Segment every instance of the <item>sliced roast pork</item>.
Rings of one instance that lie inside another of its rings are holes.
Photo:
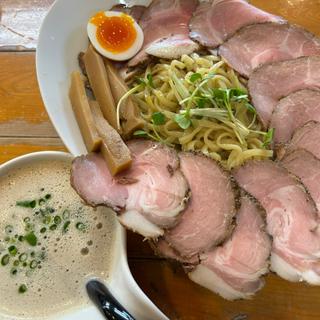
[[[144,43],[140,52],[130,60],[129,65],[131,67],[144,62],[148,59],[148,54],[161,58],[166,58],[171,59],[178,58],[183,54],[189,54],[198,49],[198,44],[197,44],[189,38],[189,29],[188,25],[193,12],[197,5],[197,0],[153,0],[140,19],[140,26],[142,27],[144,34]]]
[[[191,199],[177,226],[169,230],[165,234],[164,238],[182,257],[191,257],[201,252],[208,250],[215,245],[219,244],[229,235],[232,230],[232,219],[235,213],[235,196],[229,173],[225,171],[214,161],[202,155],[198,155],[191,153],[180,153],[180,167],[189,184],[191,192]]]
[[[297,149],[304,149],[312,153],[316,157],[320,160],[320,122],[311,121],[307,123],[307,124],[296,130],[290,143],[286,149],[286,152],[289,153]]]
[[[320,55],[320,40],[312,34],[299,27],[293,26],[289,24],[268,23],[256,24],[245,27],[240,30],[219,48],[219,53],[228,63],[232,67],[240,73],[248,77],[255,68],[268,63],[293,59],[304,56]]]
[[[133,163],[130,169],[119,175],[112,177],[104,161],[100,155],[92,154],[76,158],[73,163],[71,178],[72,185],[78,193],[87,203],[95,206],[100,205],[105,205],[115,210],[121,223],[127,227],[147,237],[156,237],[163,234],[163,229],[174,226],[178,222],[179,213],[184,209],[188,196],[188,183],[179,169],[179,160],[175,150],[146,140],[134,140],[127,143],[133,158]]]
[[[237,225],[230,239],[226,241],[223,245],[201,255],[201,264],[188,274],[190,279],[229,300],[250,298],[255,293],[263,287],[265,281],[260,277],[267,272],[269,263],[268,261],[271,250],[271,241],[265,230],[265,224],[263,220],[261,212],[253,201],[244,196],[241,201],[241,207],[237,215]]]
[[[317,207],[319,214],[320,210],[320,160],[315,157],[314,155],[307,151],[302,149],[298,149],[287,155],[282,159],[282,163],[290,172],[299,177],[301,181],[309,192],[315,203]]]
[[[280,100],[276,106],[271,118],[270,125],[271,128],[275,128],[274,141],[276,143],[286,143],[290,141],[295,130],[312,120],[320,121],[320,91],[316,90],[304,89],[306,90],[299,90]]]
[[[197,8],[190,23],[190,37],[204,46],[211,48],[215,48],[225,41],[241,28],[248,25],[267,22],[284,22],[283,18],[265,12],[251,5],[246,0],[212,0],[210,1],[202,2]]]
[[[242,167],[234,171],[234,176],[241,187],[257,199],[266,211],[267,221],[267,231],[273,238],[271,258],[271,269],[281,277],[290,281],[305,281],[311,284],[315,284],[320,285],[320,234],[319,221],[316,208],[312,200],[305,190],[303,186],[297,179],[290,175],[288,171],[276,163],[268,160],[266,161],[249,161]]]
[[[253,103],[262,122],[266,128],[269,124],[272,113],[281,98],[285,97],[296,91],[309,88],[311,89],[320,88],[320,56],[314,56],[310,57],[304,57],[293,60],[284,61],[262,66],[252,73],[249,79],[248,87]]]

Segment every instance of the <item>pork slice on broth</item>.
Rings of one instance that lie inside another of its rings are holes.
[[[320,123],[315,121],[311,121],[296,130],[289,144],[286,149],[286,152],[289,153],[297,149],[304,149],[312,153],[316,157],[320,160]]]
[[[190,279],[199,284],[219,294],[228,300],[243,299],[249,298],[264,286],[264,281],[261,276],[268,272],[269,258],[271,250],[271,240],[265,230],[265,223],[262,217],[262,214],[255,203],[250,199],[242,196],[240,209],[237,214],[237,224],[231,238],[222,245],[200,255],[201,263],[192,271],[189,274]]]
[[[241,28],[248,25],[267,22],[284,22],[284,19],[261,10],[251,5],[246,0],[212,0],[210,1],[203,1],[197,8],[190,23],[190,37],[204,46],[211,48],[215,48],[225,41]]]
[[[284,166],[292,173],[298,177],[299,177],[301,181],[309,192],[315,203],[317,207],[319,214],[320,210],[320,160],[316,158],[313,154],[306,150],[298,149],[286,155],[281,161]]]
[[[318,214],[314,203],[305,190],[302,184],[285,169],[275,162],[269,161],[248,161],[245,165],[234,171],[234,176],[241,187],[257,199],[266,211],[267,227],[267,231],[273,238],[271,258],[271,269],[281,277],[290,281],[305,281],[311,284],[320,284],[320,234]]]
[[[249,92],[260,119],[265,127],[268,127],[273,112],[280,99],[296,91],[309,88],[310,89],[315,89],[320,88],[320,56],[314,56],[310,57],[304,57],[292,60],[273,63],[261,67],[255,70],[250,76],[248,84]]]
[[[278,144],[286,143],[290,141],[295,131],[310,121],[320,121],[320,91],[318,90],[305,89],[297,91],[282,99],[279,102],[276,106],[271,117],[270,127],[275,129],[274,142]]]
[[[288,60],[304,56],[320,55],[320,40],[312,34],[299,27],[285,23],[281,24],[277,23],[265,23],[261,24],[255,24],[244,27],[226,42],[220,46],[219,51],[220,55],[227,61],[230,66],[243,75],[247,77],[259,66],[273,62]]]
[[[148,238],[154,238],[163,234],[163,228],[168,228],[173,226],[177,223],[180,213],[185,207],[188,197],[189,188],[186,180],[179,169],[179,160],[175,150],[146,140],[132,140],[128,144],[133,160],[131,168],[121,174],[112,177],[101,155],[93,154],[76,158],[73,163],[71,181],[74,188],[81,197],[90,205],[103,205],[113,208],[118,214],[118,218],[122,224]]]
[[[180,153],[180,167],[189,184],[191,196],[188,206],[183,213],[179,222],[176,226],[165,233],[164,239],[183,257],[191,257],[199,253],[206,251],[225,240],[230,234],[232,230],[232,220],[235,213],[235,195],[230,178],[230,174],[222,169],[217,162],[202,155],[190,153]]]
[[[189,38],[189,29],[188,25],[193,12],[197,5],[197,0],[154,0],[145,11],[140,20],[139,23],[144,33],[144,43],[140,52],[129,61],[129,66],[132,67],[145,62],[149,59],[149,55],[152,55],[161,58],[171,59],[178,58],[183,54],[189,54],[198,49],[199,46]]]

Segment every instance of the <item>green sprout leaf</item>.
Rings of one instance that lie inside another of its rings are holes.
[[[142,130],[138,130],[134,132],[133,135],[134,136],[138,137],[142,137],[146,138],[148,135],[146,131]]]
[[[193,73],[190,77],[190,79],[189,77],[190,82],[194,83],[195,82],[198,80],[201,80],[202,78],[201,74],[199,73]]]
[[[185,129],[189,128],[191,124],[191,120],[190,120],[189,116],[186,115],[188,114],[179,114],[175,115],[174,119],[175,121],[181,128],[185,130]]]
[[[274,134],[275,129],[274,128],[270,128],[264,138],[264,140],[263,147],[267,147],[271,144],[273,140]]]
[[[155,125],[161,125],[165,124],[165,115],[161,112],[154,112],[152,116],[152,120]]]
[[[249,112],[253,113],[251,114],[256,114],[256,110],[253,105],[247,102],[246,104],[245,102],[245,105]]]
[[[153,78],[151,74],[148,74],[147,76],[148,84],[151,88],[155,88],[153,81]]]

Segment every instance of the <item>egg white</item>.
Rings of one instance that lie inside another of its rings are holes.
[[[134,27],[137,33],[136,39],[132,45],[129,49],[120,53],[113,53],[107,50],[100,45],[96,35],[97,33],[97,26],[93,24],[88,21],[87,27],[87,31],[90,41],[96,50],[102,55],[112,60],[119,61],[123,61],[128,60],[135,56],[142,47],[144,39],[144,35],[142,30],[140,26],[134,20]],[[109,17],[120,16],[124,13],[119,12],[109,11],[105,11],[104,14]]]

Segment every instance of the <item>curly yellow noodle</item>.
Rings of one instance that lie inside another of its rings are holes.
[[[191,120],[191,126],[184,130],[175,121],[175,116],[186,107],[191,95],[196,90],[196,84],[190,81],[190,77],[195,73],[201,74],[202,79],[208,79],[205,85],[211,88],[220,88],[227,89],[236,88],[247,92],[245,81],[219,57],[214,55],[201,55],[194,53],[171,61],[161,60],[155,64],[151,64],[138,76],[147,82],[148,74],[152,74],[152,86],[140,86],[133,96],[140,109],[142,117],[145,122],[145,130],[156,138],[171,145],[177,145],[183,150],[199,151],[216,160],[229,169],[242,164],[249,159],[260,159],[272,157],[272,151],[263,148],[263,136],[257,132],[262,129],[254,114],[242,103],[235,102],[235,116],[245,127],[250,129],[243,142],[239,143],[239,138],[236,134],[234,125],[223,123],[213,118],[196,117]],[[153,122],[153,116],[154,112],[161,112],[166,118],[165,124],[156,126]],[[183,86],[178,91],[176,81],[180,81]],[[213,104],[215,103],[212,97],[208,97]],[[136,85],[133,79],[129,85]]]

